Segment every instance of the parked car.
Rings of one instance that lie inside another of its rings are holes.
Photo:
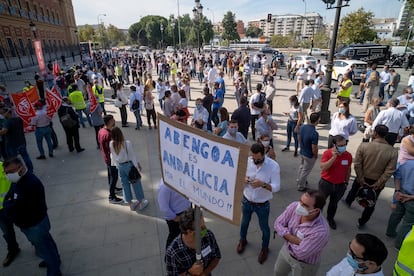
[[[308,54],[311,55],[316,56],[314,55],[319,56],[317,55],[322,56],[326,56],[328,55],[327,51],[325,51],[319,48],[314,48],[310,49]]]
[[[275,49],[270,47],[262,47],[260,50],[260,52],[266,54],[266,53],[271,54],[272,54],[277,51],[279,51]]]
[[[343,79],[343,75],[350,69],[351,65],[354,65],[354,72],[355,76],[354,80],[354,84],[359,83],[361,80],[361,73],[365,71],[367,67],[367,62],[362,61],[358,60],[335,60],[333,66],[332,79],[336,80],[341,83]],[[322,70],[326,73],[326,66],[322,66]]]
[[[166,51],[168,53],[173,53],[175,50],[173,46],[167,46]]]
[[[316,67],[317,60],[314,58],[316,57],[303,55],[297,55],[299,56],[294,56],[294,57],[296,64],[296,68],[298,68],[301,66],[299,65],[304,65],[304,67],[308,67],[310,66],[314,68]]]

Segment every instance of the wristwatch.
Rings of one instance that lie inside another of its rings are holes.
[[[268,184],[267,183],[263,183],[262,188],[265,188],[265,190]]]

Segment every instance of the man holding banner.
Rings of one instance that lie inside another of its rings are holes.
[[[270,208],[269,200],[273,197],[272,193],[280,191],[280,168],[277,162],[267,157],[266,158],[264,146],[260,143],[255,143],[250,147],[251,155],[248,159],[247,169],[242,201],[242,218],[240,232],[240,240],[237,249],[237,253],[241,254],[244,250],[247,244],[247,233],[252,214],[256,213],[258,217],[259,223],[262,233],[262,248],[258,257],[258,261],[261,265],[265,262],[268,256],[270,236],[270,229],[268,221]]]

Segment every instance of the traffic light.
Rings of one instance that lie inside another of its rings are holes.
[[[272,20],[272,14],[269,13],[267,16],[267,22],[269,22],[269,24]]]

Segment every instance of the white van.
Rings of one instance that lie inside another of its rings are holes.
[[[393,55],[404,55],[405,51],[405,48],[406,50],[406,53],[410,54],[414,54],[414,51],[409,47],[407,47],[407,50],[406,47],[404,46],[392,46],[391,53]]]

